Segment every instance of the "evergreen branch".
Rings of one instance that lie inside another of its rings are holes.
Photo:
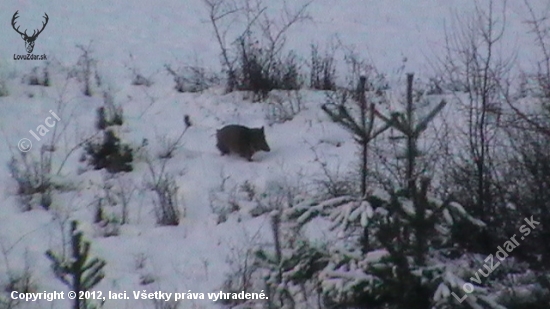
[[[106,266],[106,262],[98,259],[96,259],[96,263],[93,264],[85,278],[83,280],[82,284],[83,288],[87,290],[92,288],[103,279],[105,275],[102,269]]]
[[[446,106],[447,102],[444,100],[442,100],[424,119],[417,124],[415,129],[414,130],[414,136],[417,137],[427,128],[428,123],[432,121],[439,112]]]
[[[82,272],[86,272],[87,271],[93,267],[101,261],[97,258],[94,258],[82,268]]]

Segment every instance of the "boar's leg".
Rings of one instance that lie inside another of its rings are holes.
[[[247,159],[247,160],[251,162],[252,160],[252,156],[254,153],[255,152],[250,149],[244,149],[239,152],[239,154],[240,156]]]
[[[227,153],[228,155],[230,151],[229,150],[226,146],[219,142],[218,142],[216,146],[217,146],[217,147],[220,151],[222,156],[226,155]]]

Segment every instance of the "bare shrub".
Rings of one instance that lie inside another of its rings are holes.
[[[29,75],[25,77],[26,81],[28,85],[37,86],[42,86],[47,87],[51,85],[49,70],[49,62],[46,62],[46,64],[43,68],[42,70],[42,74],[39,73],[39,67],[34,67]]]
[[[148,269],[149,262],[148,261],[148,256],[143,253],[139,253],[134,255],[134,268],[137,273],[139,273],[140,281],[140,285],[148,285],[155,282],[156,278]]]
[[[4,291],[11,292],[16,291],[20,293],[32,293],[36,291],[37,287],[34,279],[28,267],[26,267],[22,273],[14,273],[10,274],[8,283],[5,287]]]
[[[302,64],[300,60],[294,52],[295,51],[291,51],[280,59],[276,60],[271,64],[271,68],[272,72],[270,77],[272,85],[272,89],[289,90],[298,90],[302,88],[304,83],[303,81],[303,77],[301,74],[302,68]]]
[[[0,287],[0,308],[5,309],[15,309],[21,304],[21,300],[12,298],[10,293],[15,292],[21,293],[35,293],[38,289],[37,283],[33,275],[30,263],[28,259],[27,251],[25,251],[23,268],[19,269],[15,269],[10,266],[9,254],[13,247],[7,248],[2,244],[0,244],[7,271],[7,277],[8,281]]]
[[[265,51],[262,47],[255,43],[247,40],[255,40],[244,36],[239,39],[239,46],[238,53],[240,61],[238,62],[237,75],[237,89],[243,91],[251,91],[254,96],[252,100],[253,102],[266,100],[270,91],[275,89],[286,90],[297,90],[301,88],[303,84],[302,76],[300,74],[301,67],[295,54],[291,51],[285,56],[279,55],[275,56]]]
[[[103,93],[103,106],[97,109],[96,124],[96,129],[103,130],[111,126],[121,126],[124,121],[123,112],[123,108],[119,105],[115,103],[114,95],[111,90],[105,90]]]
[[[294,183],[287,179],[280,180],[276,180],[268,183],[264,191],[254,194],[252,209],[248,212],[254,217],[263,215],[282,208],[288,207],[292,207],[307,197],[308,192],[304,184],[300,181]]]
[[[7,81],[0,76],[0,97],[4,97],[9,95],[9,91],[6,82]]]
[[[151,76],[145,77],[147,76],[144,76],[136,65],[134,60],[134,56],[130,52],[129,56],[131,63],[132,64],[126,64],[125,67],[130,71],[132,78],[131,84],[135,86],[142,86],[149,87],[154,84],[153,83]]]
[[[310,148],[316,157],[314,161],[318,163],[322,171],[322,175],[313,180],[317,187],[317,193],[320,197],[333,198],[355,194],[357,193],[356,182],[353,178],[342,172],[337,168],[335,171],[328,169],[327,162],[320,158],[313,145]]]
[[[13,72],[10,72],[7,62],[1,61],[0,62],[0,97],[8,96],[9,94],[9,90],[6,82],[14,76]]]
[[[151,164],[149,166],[153,180],[149,182],[148,189],[152,190],[156,195],[157,199],[153,201],[157,224],[163,226],[178,225],[181,216],[180,211],[182,206],[178,191],[179,187],[173,177],[169,175],[162,169],[157,176]]]
[[[230,176],[225,176],[223,170],[221,170],[220,173],[221,182],[219,188],[209,192],[209,206],[213,214],[217,215],[217,224],[227,221],[229,214],[240,210],[240,207],[236,201],[235,195],[236,191],[235,189],[228,190],[226,187],[227,182],[230,178]]]
[[[246,38],[242,37],[239,40],[239,44],[238,55],[239,53],[238,84],[237,89],[243,91],[252,91],[254,95],[253,101],[262,100],[266,98],[269,91],[273,89],[266,63],[267,61],[266,57],[261,48],[254,43],[246,40]]]
[[[171,157],[164,157],[157,160],[156,162],[147,157],[146,160],[149,170],[150,180],[147,181],[146,188],[154,192],[156,197],[153,201],[155,215],[157,224],[162,226],[171,225],[178,225],[180,220],[182,207],[181,203],[181,199],[179,195],[179,188],[174,177],[167,172],[166,168],[166,164]]]
[[[67,77],[64,85],[59,92],[59,96],[55,110],[61,119],[51,130],[45,129],[48,133],[47,137],[44,137],[44,143],[40,148],[40,152],[38,157],[34,156],[32,151],[26,152],[14,151],[10,146],[9,148],[12,154],[12,158],[8,165],[12,178],[17,182],[17,193],[23,211],[32,209],[33,205],[38,204],[48,210],[52,202],[52,195],[57,190],[70,190],[74,189],[74,185],[70,182],[64,180],[62,176],[63,167],[72,154],[96,136],[94,135],[83,139],[79,142],[73,145],[61,145],[60,141],[65,141],[69,139],[67,135],[67,129],[73,118],[69,115],[65,114],[67,103],[65,96],[70,77]],[[61,162],[56,165],[52,164],[55,162]]]
[[[184,128],[178,138],[174,141],[166,144],[164,148],[154,161],[148,155],[145,159],[149,169],[149,174],[150,178],[146,184],[146,188],[154,192],[156,197],[153,201],[157,224],[164,226],[167,225],[178,225],[184,209],[181,198],[179,194],[179,187],[173,175],[168,172],[166,168],[167,164],[172,157],[174,153],[181,145],[181,141],[188,128],[192,125],[188,115],[184,115]]]
[[[139,280],[140,285],[148,285],[154,283],[156,280],[154,275],[149,273],[145,274],[141,274],[140,277],[140,282]]]
[[[501,206],[505,205],[503,191],[506,187],[496,167],[502,164],[507,142],[500,121],[500,113],[510,93],[511,71],[515,57],[512,53],[508,55],[498,52],[505,46],[503,40],[506,28],[506,1],[499,8],[500,2],[490,0],[485,8],[477,2],[472,16],[455,15],[452,32],[446,32],[446,52],[442,58],[438,60],[438,69],[446,84],[461,90],[452,92],[454,101],[465,122],[464,126],[459,128],[457,136],[453,142],[455,146],[451,158],[453,165],[447,173],[457,199],[472,215],[487,223],[488,229],[478,234],[475,251],[486,252],[487,248],[499,242],[504,233],[502,221],[508,210]]]
[[[221,52],[223,70],[227,77],[226,92],[237,90],[253,91],[254,96],[253,101],[264,100],[271,89],[300,89],[302,82],[299,72],[300,68],[296,57],[292,52],[284,55],[282,51],[285,45],[289,28],[300,22],[310,19],[307,10],[310,3],[307,3],[295,10],[291,10],[285,1],[279,17],[274,17],[267,13],[266,2],[249,0],[237,1],[203,0],[208,12],[210,21]],[[230,41],[227,37],[230,30],[236,30],[237,36]],[[237,42],[233,49],[228,41]],[[240,21],[240,29],[235,25],[234,21]],[[265,42],[260,45],[259,42]]]
[[[268,297],[268,306],[275,308],[296,308],[299,299],[309,304],[307,300],[310,296],[314,295],[317,285],[312,277],[319,267],[324,264],[322,257],[316,250],[308,245],[308,241],[302,236],[300,224],[286,218],[285,210],[292,209],[305,200],[307,192],[301,183],[291,184],[285,179],[268,183],[264,192],[254,194],[254,200],[258,207],[253,210],[263,209],[255,215],[265,214],[270,221],[272,233],[272,243],[255,245],[254,249],[240,250],[241,262],[232,277],[228,277],[225,285],[228,290],[237,288],[244,291],[263,289]],[[245,301],[227,301],[233,305],[240,305],[244,308],[254,307],[253,303]]]
[[[51,151],[46,147],[42,147],[38,161],[26,153],[20,153],[19,158],[12,157],[8,165],[11,177],[17,182],[17,195],[23,211],[28,211],[32,209],[32,205],[37,203],[46,209],[50,207],[52,201],[51,196],[53,185],[51,178]]]
[[[252,205],[257,193],[254,185],[248,181],[233,186],[233,188],[228,190],[225,189],[225,181],[230,178],[228,177],[222,180],[223,184],[220,191],[211,190],[209,197],[211,210],[217,217],[217,225],[226,221],[230,214],[238,212],[243,208],[251,208],[245,204]]]
[[[283,123],[292,120],[297,114],[301,112],[304,108],[303,98],[301,94],[298,90],[293,90],[295,91],[272,92],[269,96],[267,103],[268,112],[266,118],[270,125],[277,123]]]
[[[336,62],[334,58],[335,50],[334,46],[331,50],[327,50],[322,54],[320,54],[318,45],[312,43],[311,47],[311,51],[310,86],[312,89],[330,91],[336,90]]]
[[[249,292],[255,291],[254,288],[257,283],[261,281],[258,272],[258,268],[255,262],[254,251],[254,243],[258,241],[253,237],[245,235],[246,241],[249,245],[245,247],[239,246],[231,246],[229,254],[226,258],[226,262],[230,268],[230,272],[226,274],[224,282],[221,288],[225,292],[230,292],[238,293],[242,291]],[[235,306],[244,302],[241,300],[230,300],[222,299],[221,302],[225,304]]]
[[[251,201],[255,198],[257,194],[257,190],[256,187],[247,180],[246,181],[242,183],[239,187],[240,190],[245,193],[249,201]]]
[[[217,219],[216,224],[220,224],[226,222],[228,219],[230,214],[239,211],[240,207],[234,195],[234,191],[232,192],[217,192],[211,191],[209,195],[209,206],[213,214],[215,214]]]
[[[121,224],[123,225],[129,223],[129,206],[133,198],[134,194],[137,189],[136,185],[133,182],[131,178],[126,179],[123,175],[117,178],[117,185],[114,189],[113,192],[117,198],[122,207],[121,212]]]
[[[99,233],[103,237],[119,236],[120,230],[120,226],[129,222],[129,205],[137,188],[131,179],[125,174],[117,174],[103,173],[103,178],[102,182],[99,186],[99,194],[95,199],[95,210],[94,221]]]
[[[175,83],[175,89],[179,92],[183,93],[184,92],[201,92],[209,88],[216,80],[215,76],[208,74],[205,68],[197,66],[181,66],[175,69],[173,69],[170,65],[166,64],[165,68],[170,75],[172,75]]]
[[[115,214],[107,214],[104,209],[98,201],[97,211],[95,216],[96,226],[97,226],[99,235],[106,238],[120,235],[120,227],[121,223],[119,217]]]
[[[9,95],[9,91],[7,85],[6,86],[6,81],[0,77],[0,97],[4,97]]]
[[[75,78],[81,83],[83,88],[82,91],[85,96],[92,96],[95,89],[95,87],[101,87],[101,79],[97,70],[97,60],[93,56],[92,42],[91,40],[87,47],[79,44],[75,46],[82,52],[74,68],[70,71],[70,76]]]
[[[217,215],[217,225],[226,221],[230,214],[240,212],[248,214],[254,217],[260,216],[273,210],[278,203],[285,203],[293,205],[299,200],[299,196],[301,196],[300,189],[283,184],[277,182],[270,184],[266,191],[262,192],[252,183],[248,180],[239,184],[235,184],[229,189],[225,189],[218,191],[210,191],[210,207],[213,213]]]
[[[169,159],[173,157],[175,151],[181,147],[181,142],[183,137],[187,131],[192,125],[189,115],[184,115],[183,120],[184,128],[180,134],[175,140],[171,140],[166,138],[160,138],[163,144],[161,152],[158,154],[158,158],[163,159]]]

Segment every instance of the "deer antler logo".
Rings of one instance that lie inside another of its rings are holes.
[[[38,36],[44,29],[48,22],[49,18],[47,14],[45,12],[45,16],[42,16],[45,18],[45,22],[43,22],[43,24],[42,29],[38,30],[34,30],[32,35],[30,36],[27,35],[26,30],[23,33],[19,31],[19,25],[16,29],[16,24],[15,20],[20,16],[17,16],[18,12],[19,11],[16,11],[12,18],[12,22],[11,23],[14,30],[21,35],[21,36],[25,42],[25,47],[27,51],[28,54],[32,53],[34,46],[35,41]]]

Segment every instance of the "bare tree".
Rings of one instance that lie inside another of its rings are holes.
[[[529,18],[524,22],[528,25],[530,33],[534,36],[534,42],[540,53],[541,59],[537,60],[536,67],[537,72],[534,74],[524,74],[528,80],[533,80],[535,85],[535,96],[539,98],[540,109],[528,111],[520,108],[518,103],[510,100],[507,101],[508,106],[512,109],[517,117],[528,126],[523,128],[537,131],[547,136],[550,136],[550,104],[547,103],[550,96],[550,11],[546,10],[539,10],[543,13],[538,15],[536,10],[532,5],[529,0],[524,0],[524,4],[529,14]],[[547,8],[550,8],[550,4],[547,4]]]
[[[263,12],[259,21],[259,27],[264,38],[268,40],[267,51],[267,58],[268,62],[267,67],[268,71],[280,54],[285,45],[287,37],[287,33],[290,28],[297,23],[312,19],[311,16],[306,12],[311,2],[311,0],[295,10],[291,10],[288,6],[288,2],[283,0],[283,9],[279,18],[279,22],[275,18],[268,15],[267,13]]]
[[[497,175],[495,168],[498,152],[496,148],[501,125],[502,108],[505,103],[504,98],[508,96],[509,74],[514,61],[514,54],[506,58],[499,53],[506,27],[506,1],[502,1],[502,10],[497,17],[495,1],[490,0],[487,9],[482,9],[476,1],[474,13],[466,17],[455,14],[453,33],[445,32],[446,48],[446,55],[439,60],[439,68],[445,82],[451,86],[457,105],[466,118],[466,128],[459,128],[463,136],[457,141],[454,163],[455,168],[451,176],[453,182],[459,187],[463,197],[470,200],[462,202],[470,207],[473,214],[489,224],[495,220],[497,200]]]
[[[524,5],[529,15],[526,22],[532,35],[540,58],[534,64],[534,71],[522,73],[528,84],[526,88],[519,89],[519,95],[506,101],[514,112],[511,116],[511,124],[507,129],[511,145],[509,154],[507,178],[512,179],[508,187],[508,200],[520,216],[529,216],[535,214],[541,222],[550,222],[550,123],[550,11],[534,7],[534,1],[525,0]],[[550,246],[546,240],[550,234],[549,226],[543,224],[529,237],[518,257],[529,263],[532,268],[542,271],[547,271],[549,266],[547,262],[550,255]],[[539,280],[540,286],[550,287],[548,280]],[[546,3],[546,8],[550,8],[550,3]]]

